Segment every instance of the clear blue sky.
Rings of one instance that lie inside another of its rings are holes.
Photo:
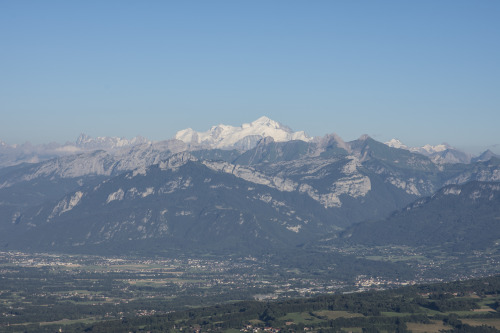
[[[381,141],[395,137],[412,146],[445,142],[474,152],[500,144],[500,1],[434,1],[295,1],[261,0],[137,1],[118,0],[55,1],[1,0],[0,5],[0,139],[9,143],[38,143],[74,141],[81,132],[94,136],[116,136],[130,138],[139,134],[156,141],[171,138],[177,130],[190,127],[201,132],[219,123],[237,125],[252,121],[263,115],[314,136],[335,132],[346,140],[352,140],[365,133]],[[492,149],[500,154],[500,145]]]

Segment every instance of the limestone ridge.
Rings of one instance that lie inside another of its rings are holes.
[[[480,250],[497,248],[500,237],[500,230],[498,224],[500,201],[500,183],[472,181],[461,185],[449,185],[444,187],[431,196],[418,199],[403,209],[382,220],[369,223],[360,223],[349,228],[342,233],[342,237],[350,242],[371,245],[399,245],[420,246],[448,248],[454,251],[473,250]]]

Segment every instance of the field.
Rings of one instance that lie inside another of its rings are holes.
[[[472,326],[478,326],[485,325],[494,327],[499,330],[500,330],[500,319],[498,318],[485,318],[481,319],[462,319],[462,322],[468,324]]]
[[[411,332],[420,333],[438,333],[442,331],[443,330],[449,330],[453,328],[452,326],[443,324],[443,322],[442,321],[432,320],[430,324],[416,323],[407,323],[407,327]]]
[[[339,311],[321,310],[323,311],[318,311],[314,312],[315,315],[319,317],[324,317],[325,319],[332,320],[340,318],[350,318],[361,317],[364,315],[357,313],[352,313],[345,311]]]

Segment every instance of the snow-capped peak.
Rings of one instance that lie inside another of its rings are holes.
[[[93,138],[87,135],[82,133],[75,142],[75,146],[79,148],[87,150],[102,149],[106,150],[120,148],[145,143],[150,143],[148,140],[140,136],[130,139],[114,137],[101,137]]]
[[[286,128],[287,131],[291,131],[288,127],[284,126],[278,122],[275,121],[265,116],[263,116],[248,124],[244,124],[240,127],[245,128],[252,127],[265,126],[276,129],[280,129]]]
[[[412,151],[421,153],[429,155],[442,152],[452,148],[451,146],[445,143],[433,146],[429,144],[423,145],[425,146],[412,148],[410,150]]]
[[[427,144],[421,147],[409,147],[401,142],[400,140],[396,139],[392,139],[389,141],[385,142],[386,145],[390,147],[408,150],[412,152],[423,154],[428,156],[436,153],[440,153],[453,148],[449,145],[445,143],[433,146],[434,145]]]
[[[277,142],[283,142],[293,140],[311,141],[313,139],[308,136],[302,131],[294,132],[289,128],[269,118],[264,116],[250,123],[245,123],[238,127],[227,125],[222,125],[212,126],[207,132],[197,132],[190,128],[179,131],[175,134],[175,139],[180,140],[186,143],[206,145],[212,148],[228,148],[232,147],[244,149],[248,149],[253,147],[262,139],[266,137],[271,137]]]
[[[407,146],[400,141],[401,140],[396,139],[392,139],[389,141],[384,143],[387,145],[387,146],[400,149],[409,149],[408,146]]]

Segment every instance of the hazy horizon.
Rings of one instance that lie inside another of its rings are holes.
[[[57,141],[34,143],[28,141],[17,143],[6,142],[0,138],[0,142],[4,142],[13,146],[25,145],[26,144],[35,146],[40,145],[48,145],[55,144],[59,145],[74,144],[79,139],[81,135],[86,135],[94,139],[100,137],[110,137],[130,140],[134,138],[141,137],[151,141],[156,142],[173,139],[175,138],[175,133],[171,137],[155,140],[143,135],[138,135],[129,137],[121,136],[112,136],[100,135],[95,137],[83,132],[73,138],[73,140],[67,140],[63,142],[55,142]],[[410,145],[405,142],[401,142],[409,147],[420,147],[427,145],[435,146],[437,145],[446,144],[470,154],[474,155],[478,155],[487,150],[490,150],[495,153],[500,153],[500,145],[494,145],[483,147],[461,147],[455,146],[449,142],[431,143],[428,142],[420,145]],[[215,124],[201,130],[193,129],[199,132],[203,132],[208,131],[211,127],[221,125],[228,125],[230,124]],[[341,137],[345,142],[353,141],[367,134],[361,134],[357,137],[348,140]],[[307,132],[305,133],[311,137],[320,137],[331,134],[338,134],[334,132],[326,133],[324,135],[312,136]],[[386,142],[390,140],[380,140],[377,137],[368,135],[379,142]],[[282,125],[287,126],[286,124],[275,119],[271,119],[281,123]],[[295,132],[302,131],[301,129],[290,129]],[[231,126],[238,127],[246,123],[244,123],[237,125],[230,125]],[[397,138],[391,138],[394,139],[400,140]],[[184,129],[179,129],[180,131]],[[249,122],[245,124],[251,123]]]
[[[315,137],[334,132],[348,142],[366,133],[382,143],[396,137],[408,146],[436,145],[445,142],[459,149],[476,154],[489,148],[500,155],[500,136],[497,131],[500,120],[500,44],[495,42],[500,34],[500,2],[428,1],[407,4],[396,1],[358,2],[333,2],[329,1],[175,2],[151,1],[146,3],[131,1],[73,2],[49,1],[0,2],[0,71],[0,139],[8,144],[66,142],[75,140],[79,134],[132,138],[139,135],[155,141],[172,138],[177,131],[190,127],[200,132],[219,124],[239,126],[265,115],[294,129]]]

